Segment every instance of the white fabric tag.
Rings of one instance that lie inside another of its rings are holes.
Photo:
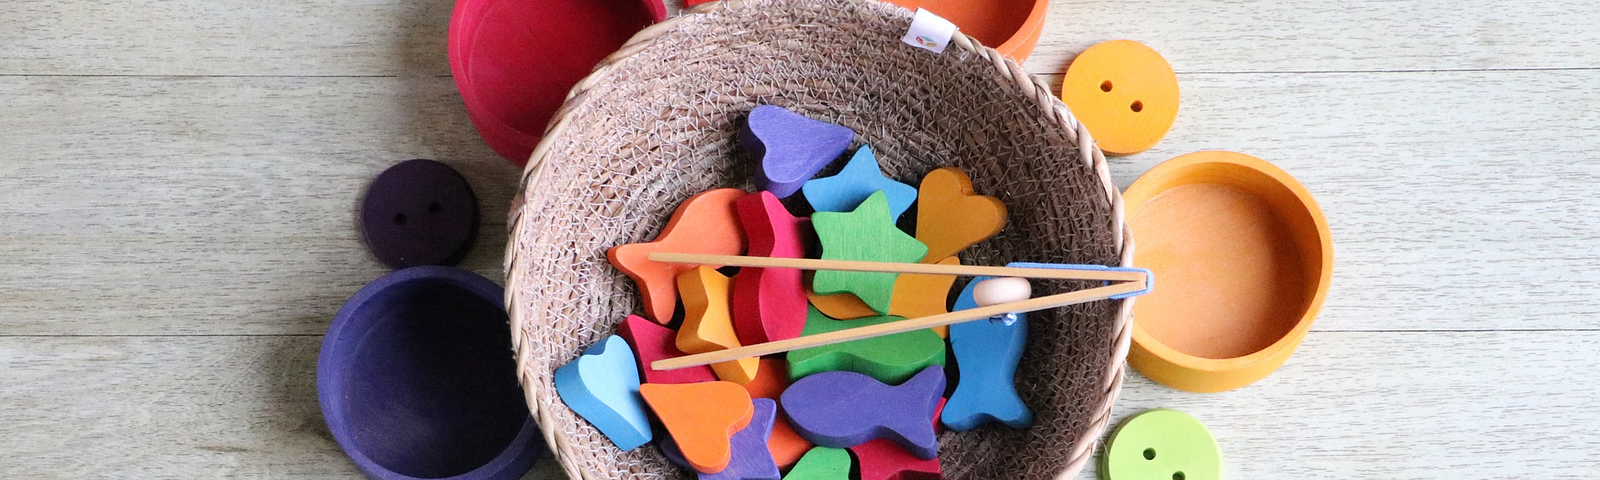
[[[942,53],[958,29],[955,24],[920,7],[915,13],[913,20],[908,31],[901,41],[910,45],[937,53]]]

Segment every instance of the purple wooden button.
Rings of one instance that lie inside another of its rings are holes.
[[[366,475],[376,479],[450,478],[454,480],[517,480],[532,467],[544,448],[517,381],[501,287],[484,277],[451,267],[427,266],[399,270],[379,278],[358,291],[334,317],[319,354],[317,388],[322,412],[335,441]]]
[[[385,264],[395,269],[425,265],[453,265],[462,259],[470,248],[477,233],[479,215],[477,201],[469,183],[456,171],[443,163],[417,158],[394,165],[378,176],[369,187],[361,208],[361,225],[364,237],[374,255]]]

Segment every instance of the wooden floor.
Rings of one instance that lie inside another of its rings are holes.
[[[358,475],[327,434],[315,400],[314,371],[321,335],[344,298],[386,270],[367,255],[354,224],[359,192],[370,178],[392,163],[414,157],[440,158],[466,173],[487,212],[505,212],[518,172],[489,152],[467,121],[443,55],[450,0],[7,0],[0,3],[0,478],[326,478]],[[1591,0],[1349,1],[1057,0],[1029,69],[1055,83],[1076,51],[1110,38],[1140,39],[1164,54],[1179,73],[1184,103],[1170,135],[1151,152],[1112,160],[1112,175],[1122,187],[1160,160],[1199,149],[1235,149],[1273,161],[1299,178],[1323,204],[1336,242],[1335,280],[1325,311],[1297,354],[1277,374],[1242,390],[1205,396],[1166,389],[1134,375],[1117,405],[1118,418],[1155,406],[1183,409],[1207,423],[1223,447],[1228,478],[1589,478],[1600,459],[1600,71],[1600,4]],[[486,234],[464,266],[498,278],[503,235]],[[486,232],[503,231],[501,216],[488,214]],[[531,478],[556,478],[555,469],[541,468]]]

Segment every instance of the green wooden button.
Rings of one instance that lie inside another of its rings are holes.
[[[1214,438],[1200,421],[1185,413],[1167,409],[1155,409],[1140,413],[1123,422],[1112,434],[1106,445],[1100,468],[1102,479],[1110,480],[1221,480],[1222,464],[1219,448]]]

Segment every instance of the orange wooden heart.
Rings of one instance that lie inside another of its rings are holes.
[[[916,238],[928,246],[928,252],[921,262],[933,263],[954,255],[969,246],[994,236],[1003,228],[1006,220],[1006,207],[1001,201],[993,197],[975,194],[969,175],[957,168],[947,167],[929,172],[923,179],[919,190]]]

